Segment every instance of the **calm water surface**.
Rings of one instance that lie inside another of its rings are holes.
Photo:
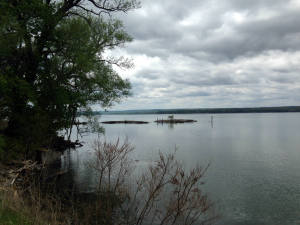
[[[300,113],[276,113],[272,114],[225,114],[213,115],[213,123],[211,123],[211,115],[205,114],[191,114],[175,115],[175,118],[194,119],[198,122],[189,124],[159,125],[152,122],[157,118],[166,118],[168,115],[108,115],[100,117],[100,121],[111,120],[144,120],[152,123],[140,125],[131,124],[127,125],[121,124],[104,125],[106,135],[99,137],[109,141],[127,137],[135,148],[134,158],[146,164],[157,157],[158,151],[165,152],[173,152],[177,148],[176,157],[188,168],[192,167],[197,164],[204,165],[211,164],[205,178],[206,183],[204,187],[215,203],[217,211],[223,216],[219,224],[234,225],[293,225],[300,224]],[[92,191],[96,184],[95,178],[86,164],[93,156],[90,145],[97,136],[96,134],[87,134],[82,139],[85,143],[84,147],[71,151],[66,152],[62,158],[62,167],[70,169],[74,180],[81,191]]]

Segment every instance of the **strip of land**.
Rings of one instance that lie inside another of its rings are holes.
[[[100,123],[107,124],[147,124],[150,122],[142,121],[137,121],[126,120],[122,121],[105,121]]]
[[[277,113],[296,112],[300,112],[300,106],[280,106],[278,107],[265,107],[231,108],[197,108],[167,109],[155,109],[135,110],[113,111],[95,111],[92,113],[96,115],[99,114],[104,114],[102,115],[108,114],[112,115],[117,114],[187,114],[198,113],[209,114],[242,113]],[[85,114],[85,112],[81,112],[78,114]]]
[[[197,122],[196,120],[186,119],[166,119],[168,120],[160,119],[162,120],[157,120],[153,122],[160,123],[188,123]]]

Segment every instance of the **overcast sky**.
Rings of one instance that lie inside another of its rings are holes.
[[[133,69],[119,71],[121,77],[131,80],[133,96],[123,100],[121,104],[117,104],[111,109],[116,110],[162,108],[196,108],[219,107],[244,107],[300,105],[300,0],[183,0],[141,0],[142,8],[130,12],[122,17],[126,29],[135,40],[124,48],[114,51],[113,54],[132,58],[135,65]]]

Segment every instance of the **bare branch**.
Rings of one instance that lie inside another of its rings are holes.
[[[134,65],[132,59],[126,58],[122,56],[118,58],[110,57],[106,59],[100,59],[100,61],[108,63],[108,64],[115,65],[122,69],[129,69],[133,67]]]
[[[159,159],[144,172],[137,180],[133,192],[128,189],[124,189],[128,172],[128,153],[132,150],[126,141],[121,145],[118,138],[115,144],[102,143],[96,140],[95,145],[97,159],[94,167],[99,173],[99,190],[106,190],[103,185],[108,185],[109,193],[113,193],[117,197],[118,195],[127,196],[126,200],[113,209],[123,213],[120,221],[115,221],[115,224],[136,225],[140,225],[151,222],[150,224],[171,225],[179,224],[186,225],[199,224],[206,225],[214,223],[218,218],[212,210],[213,205],[206,195],[202,192],[200,187],[203,183],[202,180],[208,166],[202,168],[198,166],[188,172],[186,172],[181,164],[175,160],[174,154],[165,155],[160,152]]]

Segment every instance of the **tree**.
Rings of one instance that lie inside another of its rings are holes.
[[[59,130],[68,129],[74,124],[78,109],[88,107],[92,103],[98,103],[104,106],[109,106],[123,97],[129,95],[130,85],[128,81],[123,79],[112,69],[112,63],[123,67],[130,66],[129,62],[122,59],[106,59],[102,53],[107,49],[112,49],[131,41],[131,37],[124,31],[121,21],[114,19],[112,14],[116,12],[125,12],[138,7],[139,3],[134,0],[63,0],[59,1],[49,0],[0,0],[0,120],[8,120],[8,125],[4,132],[5,136],[14,140],[5,143],[12,143],[18,140],[18,147],[23,146],[25,155],[31,156],[30,151],[43,145],[50,144],[52,138],[56,137]],[[11,146],[6,149],[15,150]]]

